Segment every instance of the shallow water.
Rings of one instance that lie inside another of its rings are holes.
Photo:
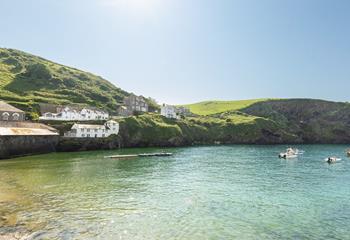
[[[115,151],[52,154],[0,161],[0,212],[11,220],[0,221],[0,234],[10,230],[13,225],[40,232],[38,239],[226,239],[350,239],[350,160],[345,157],[344,151],[347,146],[341,145],[309,145],[297,147],[306,151],[300,159],[284,160],[275,156],[287,146],[224,146],[165,149],[175,154],[171,157],[153,157],[124,160],[104,159],[104,155],[161,151],[157,149],[134,149]],[[343,160],[338,163],[330,165],[325,162],[324,158],[331,155],[341,156]]]

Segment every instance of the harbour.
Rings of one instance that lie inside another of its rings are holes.
[[[221,239],[307,239],[311,236],[315,239],[343,239],[350,234],[348,226],[350,222],[350,195],[348,183],[350,179],[350,159],[344,157],[346,145],[297,145],[293,146],[306,152],[297,158],[287,160],[278,158],[278,153],[289,145],[264,146],[250,145],[228,145],[178,148],[126,149],[114,151],[100,151],[48,154],[0,161],[0,209],[5,220],[0,223],[0,235],[10,234],[12,230],[47,239],[112,239],[116,238],[129,239],[186,239],[184,240]],[[128,161],[120,161],[105,156],[169,152],[174,154],[170,157],[136,157]],[[328,164],[323,158],[333,155],[342,156],[343,160],[334,164]]]

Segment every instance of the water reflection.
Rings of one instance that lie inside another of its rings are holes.
[[[156,158],[152,157],[123,160],[103,158],[108,155],[159,151],[159,149],[133,149],[114,151],[51,154],[10,160],[0,162],[0,213],[5,218],[0,219],[0,233],[23,228],[40,232],[41,238],[56,239],[114,239],[119,238],[136,239],[223,239],[242,238],[246,239],[267,238],[271,239],[290,238],[326,238],[331,236],[341,238],[350,233],[347,227],[350,222],[350,191],[348,183],[350,179],[350,164],[346,159],[338,164],[328,165],[323,161],[324,156],[343,153],[345,146],[338,145],[326,146],[297,146],[307,151],[300,159],[282,160],[275,157],[285,146],[226,146],[165,149],[175,153],[173,157]]]

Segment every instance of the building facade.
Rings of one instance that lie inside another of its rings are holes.
[[[128,110],[133,111],[144,112],[148,112],[148,105],[145,98],[141,96],[137,96],[133,94],[132,94],[129,96],[124,98],[124,105]]]
[[[108,137],[113,134],[118,135],[119,131],[119,123],[115,121],[111,120],[107,122],[103,125],[99,125],[79,124],[74,124],[69,132],[67,132],[63,135],[66,137],[75,138],[101,138]]]
[[[179,119],[182,117],[190,116],[191,114],[190,110],[188,108],[182,107],[178,107],[170,105],[163,104],[161,108],[161,115],[167,118],[178,119]]]
[[[69,121],[80,121],[101,120],[107,120],[109,117],[109,113],[102,110],[90,108],[79,108],[67,106],[63,106],[65,107],[56,107],[56,111],[54,112],[43,112],[42,110],[42,116],[38,118],[41,120],[50,120]]]
[[[169,105],[167,105],[163,104],[161,108],[161,115],[167,118],[175,119],[179,119],[180,116],[177,114],[177,110],[175,106]]]
[[[14,122],[20,121],[24,121],[25,119],[25,112],[19,109],[18,109],[11,105],[3,101],[0,101],[0,121],[16,121]]]
[[[128,109],[126,106],[119,106],[117,110],[118,116],[127,117],[133,115],[133,111]]]
[[[187,117],[188,116],[192,116],[192,114],[188,108],[181,106],[179,107],[177,107],[177,113],[181,116]]]

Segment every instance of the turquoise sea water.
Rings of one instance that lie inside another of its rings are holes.
[[[0,234],[13,228],[26,228],[40,233],[40,239],[189,239],[193,240],[214,239],[350,239],[350,159],[346,158],[344,151],[347,146],[341,145],[308,145],[296,147],[305,150],[305,154],[297,159],[286,160],[277,158],[277,154],[288,146],[224,146],[165,149],[175,154],[171,157],[155,157],[124,160],[106,159],[104,155],[149,152],[157,152],[161,149],[136,149],[102,152],[64,153],[52,154],[0,161],[0,213],[14,218],[15,223],[2,222],[0,226]],[[343,160],[330,166],[323,159],[331,155],[341,156]]]

